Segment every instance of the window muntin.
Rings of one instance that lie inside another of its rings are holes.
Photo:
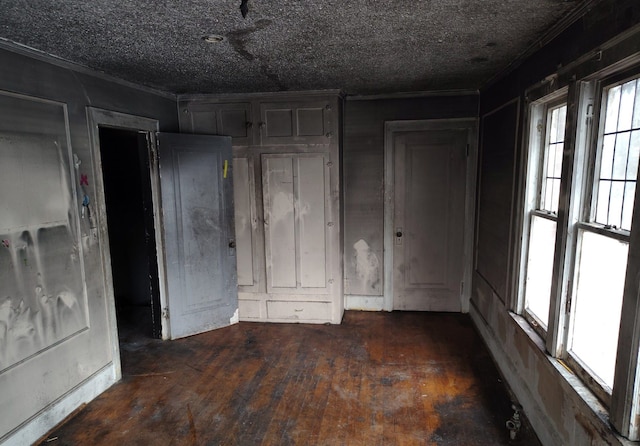
[[[567,105],[562,104],[548,110],[547,115],[547,131],[545,137],[544,160],[543,164],[541,189],[539,209],[549,212],[557,214],[559,198],[561,175],[562,160],[564,147],[564,140]]]
[[[615,229],[630,231],[640,153],[640,84],[639,79],[634,79],[608,88],[603,92],[604,116],[604,124],[601,134],[600,167],[596,188],[593,221]]]

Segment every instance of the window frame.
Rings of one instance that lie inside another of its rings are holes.
[[[619,431],[634,440],[640,439],[640,425],[633,420],[640,415],[640,353],[640,293],[638,286],[640,271],[640,260],[631,260],[632,249],[640,249],[640,229],[637,222],[635,232],[595,223],[597,187],[606,113],[603,109],[604,91],[632,79],[640,78],[640,54],[636,65],[630,69],[609,68],[579,80],[571,79],[564,88],[555,87],[556,79],[547,80],[547,86],[536,86],[528,91],[529,96],[538,96],[534,101],[529,98],[527,122],[529,133],[525,138],[523,188],[521,210],[521,239],[516,287],[516,299],[513,309],[522,316],[544,341],[549,354],[570,368],[587,388],[610,410],[612,421]],[[628,243],[630,252],[627,262],[622,309],[613,388],[610,388],[568,349],[574,313],[572,301],[576,291],[575,274],[578,267],[581,232],[591,232]],[[538,211],[539,201],[532,202],[531,189],[541,190],[543,162],[538,160],[539,168],[535,186],[531,184],[531,171],[536,153],[531,146],[537,144],[539,150],[545,150],[545,137],[536,137],[541,105],[546,111],[564,99],[567,106],[559,204],[556,219],[556,233],[548,326],[546,332],[536,317],[525,309],[525,286],[532,215],[544,216],[545,211]],[[636,186],[632,221],[640,221],[640,187]],[[630,333],[633,339],[626,339],[625,333]],[[633,317],[626,315],[629,311],[633,312]]]
[[[605,90],[610,89],[636,79],[640,81],[640,66],[638,68],[615,73],[611,75],[604,77],[596,82],[596,100],[594,106],[594,123],[597,119],[598,125],[592,129],[595,146],[593,156],[596,160],[593,162],[594,168],[589,173],[591,177],[589,180],[593,185],[590,198],[588,196],[588,209],[585,207],[584,221],[590,223],[595,226],[601,227],[613,236],[617,235],[626,236],[628,241],[630,234],[630,230],[610,226],[596,222],[597,204],[599,187],[598,180],[602,160],[601,151],[604,141],[605,131],[606,111],[603,114],[605,102],[603,101]],[[636,88],[640,88],[639,84]]]
[[[522,248],[520,254],[520,272],[518,282],[518,293],[517,312],[522,315],[541,338],[546,339],[548,331],[549,324],[545,325],[533,312],[528,311],[526,304],[526,285],[532,222],[535,216],[556,222],[556,238],[558,233],[558,213],[540,209],[544,187],[543,183],[545,162],[547,158],[547,137],[550,126],[549,112],[560,106],[567,105],[568,114],[568,88],[563,88],[546,95],[530,103],[528,110],[529,131],[527,140],[526,153],[525,190],[525,201],[522,214],[523,228]],[[565,125],[565,143],[568,129]],[[550,307],[552,302],[550,297]]]
[[[577,212],[577,219],[569,230],[574,234],[570,248],[572,261],[568,273],[569,280],[564,315],[566,327],[563,333],[563,349],[557,352],[557,357],[563,360],[607,408],[611,407],[611,401],[613,390],[568,348],[575,316],[575,301],[577,290],[576,276],[581,254],[580,249],[583,232],[589,232],[623,242],[629,243],[630,231],[611,227],[595,222],[596,206],[606,113],[603,108],[605,91],[630,79],[640,77],[640,70],[626,72],[600,78],[584,84],[587,88],[578,98],[579,102],[588,103],[587,112],[583,123],[578,122],[577,131],[586,133],[589,137],[584,146],[577,145],[574,150],[584,152],[582,165],[577,166],[576,171],[581,173],[576,180],[581,183],[581,197]]]

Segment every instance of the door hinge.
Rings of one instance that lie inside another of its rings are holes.
[[[162,318],[165,319],[169,319],[169,311],[168,307],[164,307],[162,310]]]
[[[461,281],[460,284],[460,295],[462,296],[464,292],[464,281]]]
[[[470,144],[467,144],[466,147],[466,155],[468,158],[470,149]]]

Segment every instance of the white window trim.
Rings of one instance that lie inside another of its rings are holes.
[[[519,262],[519,270],[517,286],[518,297],[515,311],[523,316],[537,333],[544,339],[547,332],[536,317],[525,309],[525,293],[529,251],[529,241],[531,230],[532,214],[545,218],[550,218],[548,213],[537,210],[540,197],[541,185],[544,167],[543,154],[546,147],[547,110],[567,101],[568,88],[563,88],[532,102],[529,107],[528,114],[528,140],[525,148],[526,166],[524,173],[525,182],[524,187],[524,198],[521,217],[522,223],[522,237]],[[551,219],[557,223],[559,217],[555,214]],[[545,125],[545,131],[538,130],[541,125]],[[530,181],[533,177],[534,181]]]

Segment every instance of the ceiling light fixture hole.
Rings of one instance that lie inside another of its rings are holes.
[[[207,35],[202,37],[202,41],[203,40],[208,43],[219,43],[223,41],[224,41],[224,37],[220,35],[217,35],[213,34],[211,35]]]

